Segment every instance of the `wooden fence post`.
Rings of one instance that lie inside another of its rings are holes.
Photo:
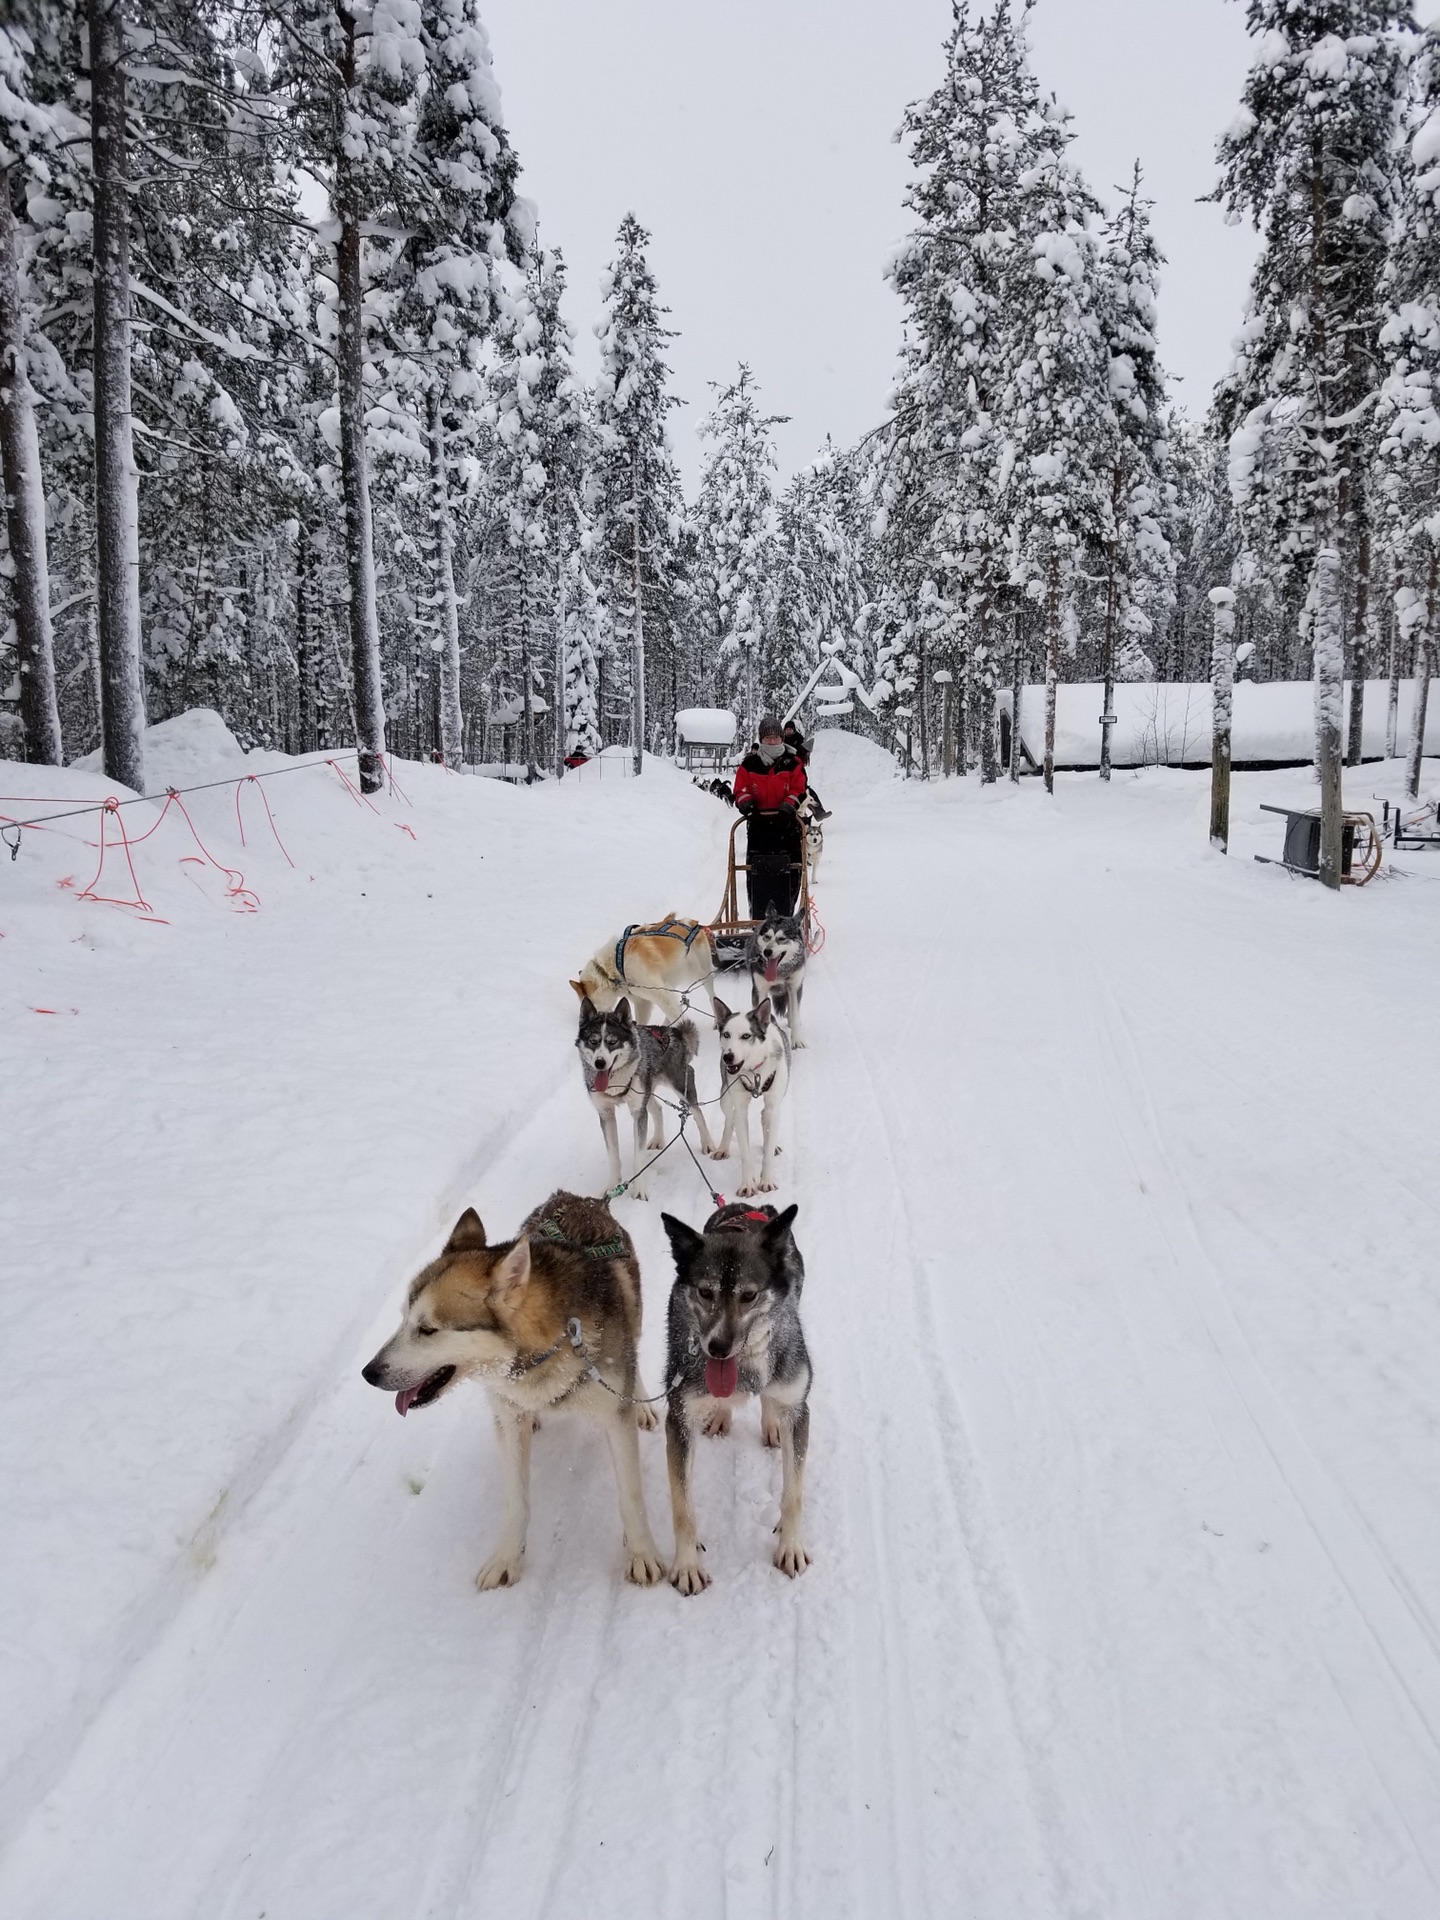
[[[1228,853],[1234,659],[1235,593],[1228,587],[1215,587],[1208,596],[1214,612],[1212,658],[1213,722],[1210,842],[1221,853]]]

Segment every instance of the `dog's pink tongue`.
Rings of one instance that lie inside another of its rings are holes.
[[[400,1390],[395,1397],[396,1411],[403,1417],[407,1414],[410,1407],[419,1391],[419,1387]]]
[[[610,1075],[609,1070],[597,1070],[594,1079],[594,1091],[607,1091]]]
[[[738,1361],[733,1357],[726,1359],[707,1358],[705,1368],[706,1389],[709,1394],[718,1398],[728,1398],[735,1392],[738,1380]]]
[[[774,983],[778,976],[778,962],[773,957],[764,959],[764,976],[767,983]]]

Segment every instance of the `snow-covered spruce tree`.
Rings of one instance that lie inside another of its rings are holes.
[[[1117,665],[1123,678],[1153,677],[1154,666],[1144,647],[1174,598],[1174,558],[1167,530],[1168,443],[1165,386],[1155,335],[1160,256],[1149,222],[1150,203],[1140,197],[1141,173],[1137,162],[1128,192],[1103,234],[1101,264],[1101,321],[1108,353],[1109,392],[1115,427],[1105,438],[1109,454],[1109,498],[1104,540],[1103,715],[1112,713]],[[1110,723],[1102,720],[1100,777],[1110,779]]]
[[[3,478],[20,687],[20,707],[25,756],[31,762],[56,765],[63,763],[62,731],[56,692],[44,489],[27,343],[32,307],[23,254],[29,249],[21,195],[27,185],[42,186],[50,175],[45,156],[62,132],[56,113],[33,100],[29,71],[35,45],[19,11],[0,27],[0,474]],[[36,27],[43,33],[50,24],[36,6]]]
[[[561,599],[561,741],[564,756],[581,755],[592,758],[602,747],[598,706],[598,653],[603,631],[603,611],[585,543],[577,543],[566,560]]]
[[[1219,145],[1223,177],[1215,192],[1231,219],[1252,218],[1263,239],[1234,368],[1216,400],[1231,443],[1231,489],[1249,543],[1273,566],[1305,584],[1303,620],[1313,648],[1316,701],[1316,755],[1321,787],[1321,879],[1332,888],[1341,885],[1343,653],[1342,548],[1355,574],[1352,625],[1357,650],[1355,698],[1363,698],[1364,636],[1369,610],[1370,512],[1367,430],[1380,383],[1381,278],[1392,211],[1392,149],[1402,58],[1400,32],[1413,24],[1409,0],[1249,0],[1246,27],[1257,44],[1240,111]]]
[[[772,610],[767,621],[773,640],[762,661],[760,703],[770,710],[786,711],[824,658],[849,653],[866,597],[857,547],[845,520],[845,487],[848,476],[841,457],[831,446],[818,461],[795,476],[780,499],[777,523],[777,553]]]
[[[504,523],[509,560],[509,595],[502,628],[514,687],[523,709],[524,741],[529,778],[538,771],[533,702],[543,682],[544,665],[553,660],[562,671],[562,597],[568,556],[579,545],[582,417],[579,388],[570,361],[572,334],[560,311],[566,276],[559,254],[540,254],[533,263],[522,293],[507,303],[501,330],[501,351],[491,379],[496,440],[489,479]],[[558,723],[563,691],[551,678],[550,708]]]
[[[1434,619],[1440,570],[1440,29],[1428,28],[1411,67],[1404,142],[1401,151],[1402,190],[1384,286],[1386,313],[1381,335],[1386,370],[1380,401],[1376,497],[1382,505],[1388,540],[1400,565],[1391,666],[1392,688],[1401,676],[1400,654],[1413,642],[1416,691],[1406,776],[1409,797],[1417,798],[1435,644]]]
[[[766,642],[765,619],[775,562],[772,477],[776,464],[769,431],[786,417],[762,415],[752,371],[742,363],[734,383],[715,387],[716,403],[699,430],[708,447],[695,510],[698,582],[702,616],[708,631],[716,695],[737,703],[749,738],[760,719],[758,704]]]
[[[646,252],[651,237],[632,213],[627,213],[618,229],[615,259],[602,277],[602,311],[595,323],[602,361],[594,389],[600,534],[604,544],[611,617],[617,637],[627,641],[631,659],[634,772],[640,774],[646,734],[646,624],[666,569],[677,489],[666,433],[667,414],[679,401],[666,390],[669,376],[664,343],[669,337]]]
[[[1011,319],[1021,338],[996,405],[1001,471],[1006,472],[1012,580],[1043,605],[1046,658],[1044,777],[1047,791],[1053,790],[1055,727],[1060,658],[1065,619],[1085,544],[1107,545],[1111,537],[1109,477],[1117,428],[1110,387],[1110,360],[1102,319],[1105,301],[1098,237],[1091,223],[1098,207],[1067,155],[1071,135],[1064,110],[1050,99],[1043,110],[1054,136],[1025,179],[1018,240],[1028,267],[1011,281]]]
[[[928,580],[925,638],[968,683],[977,714],[983,779],[995,778],[994,721],[998,615],[1018,590],[1041,591],[1050,610],[1050,680],[1058,671],[1059,608],[1083,537],[1099,530],[1095,505],[1103,433],[1112,426],[1098,316],[1096,239],[1089,226],[1098,208],[1066,156],[1072,137],[1064,111],[1041,94],[1029,67],[1023,24],[1030,5],[1001,0],[990,14],[958,5],[942,86],[908,111],[903,129],[918,174],[906,197],[919,222],[892,265],[891,278],[907,307],[907,333],[880,502],[897,572],[918,592]]]
[[[433,194],[434,179],[414,165],[420,98],[428,67],[418,0],[380,0],[372,7],[345,0],[273,0],[269,15],[281,48],[278,80],[289,96],[298,157],[330,193],[336,261],[337,385],[353,676],[362,792],[375,792],[382,783],[385,730],[372,511],[365,431],[366,339],[366,230],[395,236],[419,217]]]
[[[482,342],[495,321],[498,262],[523,264],[534,241],[533,212],[513,191],[519,164],[504,128],[489,46],[474,0],[421,0],[420,34],[428,61],[410,167],[428,176],[430,190],[419,196],[415,219],[392,257],[386,283],[399,297],[388,319],[393,378],[418,397],[428,451],[437,595],[443,619],[439,655],[439,733],[444,761],[456,766],[462,757],[459,614],[454,565],[453,465],[449,449],[459,414],[467,414],[483,399]]]

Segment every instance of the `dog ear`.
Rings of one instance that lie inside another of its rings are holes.
[[[717,1027],[723,1027],[733,1016],[732,1011],[723,1001],[716,997],[714,1001],[714,1016]]]
[[[676,1217],[662,1212],[661,1221],[669,1239],[678,1270],[684,1270],[694,1259],[703,1246],[703,1236],[687,1224]]]
[[[522,1236],[491,1272],[491,1295],[506,1300],[521,1290],[529,1280],[531,1269],[531,1254],[528,1240]]]
[[[613,1010],[611,1017],[617,1019],[625,1024],[631,1024],[633,1020],[632,1010],[627,996],[622,996]]]
[[[589,999],[588,989],[583,981],[571,979],[568,984],[581,1000],[585,1001]]]
[[[451,1254],[482,1250],[487,1246],[485,1230],[477,1212],[472,1208],[467,1208],[456,1224],[444,1249],[444,1253]]]
[[[789,1207],[767,1223],[763,1230],[763,1236],[768,1244],[774,1245],[779,1243],[789,1236],[794,1220],[798,1213],[798,1204],[792,1203]]]
[[[773,1008],[769,993],[757,997],[752,1008],[752,1020],[762,1034],[767,1031]]]

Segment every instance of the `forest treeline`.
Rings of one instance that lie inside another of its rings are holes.
[[[713,387],[699,488],[686,499],[670,447],[672,330],[638,211],[622,221],[600,292],[598,375],[577,373],[562,254],[539,244],[476,0],[4,0],[0,34],[0,442],[7,508],[0,566],[0,753],[58,763],[102,747],[110,774],[143,787],[143,726],[193,706],[214,706],[246,746],[358,746],[367,785],[385,752],[548,766],[615,741],[663,749],[686,705],[785,706],[828,658],[826,710],[927,766],[938,754],[938,673],[959,697],[960,751],[995,776],[997,690],[1017,679],[1205,678],[1211,657],[1211,588],[1233,587],[1244,670],[1259,678],[1316,675],[1324,702],[1342,678],[1429,671],[1439,534],[1440,44],[1401,0],[1249,0],[1253,61],[1236,117],[1220,139],[1216,197],[1228,220],[1253,220],[1262,242],[1232,369],[1200,419],[1173,403],[1155,335],[1162,262],[1139,167],[1106,209],[1075,164],[1071,120],[1033,73],[1022,0],[957,5],[936,90],[906,110],[909,233],[889,265],[903,344],[890,409],[870,433],[778,485],[767,405],[745,365]]]

